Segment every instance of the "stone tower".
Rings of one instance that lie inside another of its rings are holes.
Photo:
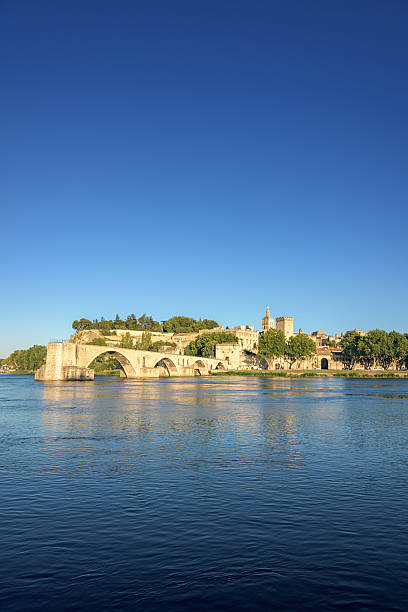
[[[289,338],[294,335],[293,326],[294,319],[295,318],[286,316],[276,317],[276,328],[284,332],[286,339],[290,339]]]
[[[270,316],[269,306],[267,303],[266,313],[265,317],[262,318],[262,331],[266,331],[270,329],[274,329],[275,327],[275,323],[274,319]]]

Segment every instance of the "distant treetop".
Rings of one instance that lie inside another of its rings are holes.
[[[97,329],[105,333],[115,329],[121,329],[158,332],[163,331],[173,333],[184,333],[216,328],[220,325],[216,321],[207,319],[199,320],[183,316],[175,316],[161,323],[154,320],[151,316],[144,314],[137,318],[134,314],[130,314],[123,320],[118,315],[112,320],[106,320],[102,316],[100,320],[96,319],[92,321],[85,318],[73,321],[72,328],[76,331],[80,331],[93,329]]]
[[[208,329],[212,329],[217,327],[220,325],[215,321],[206,319],[197,321],[193,318],[182,316],[175,316],[167,320],[163,321],[163,329],[165,332],[176,333],[181,333],[196,332],[202,330]]]

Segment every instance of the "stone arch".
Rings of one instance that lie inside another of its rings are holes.
[[[161,359],[155,364],[154,368],[159,368],[159,376],[167,377],[172,376],[178,376],[178,371],[176,366],[170,358],[166,357]]]
[[[194,376],[199,376],[208,374],[208,369],[204,362],[202,360],[199,360],[195,361],[191,367],[192,367]]]
[[[220,361],[217,365],[215,369],[219,371],[225,371],[225,367],[223,363]]]
[[[107,353],[116,359],[119,364],[122,376],[130,378],[134,378],[138,376],[135,369],[128,358],[123,354],[117,350],[101,350],[101,352],[97,355],[88,360],[86,367],[90,367],[89,366],[95,358]]]
[[[322,358],[321,361],[321,369],[326,369],[327,371],[328,367],[328,359],[326,358]]]
[[[259,361],[259,365],[263,370],[267,370],[269,369],[269,365],[268,361],[264,358],[260,358]],[[275,365],[275,369],[279,369],[276,367],[276,363]]]

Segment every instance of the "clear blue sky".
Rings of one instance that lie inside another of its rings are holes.
[[[404,0],[296,1],[174,1],[3,0],[0,4],[1,88],[1,231],[0,357],[15,349],[69,335],[73,318],[149,313],[159,321],[176,314],[213,318],[227,325],[243,323],[259,325],[268,301],[273,315],[294,315],[296,328],[336,332],[356,327],[408,331],[407,237],[408,5]]]

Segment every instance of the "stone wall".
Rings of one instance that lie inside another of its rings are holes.
[[[238,343],[223,343],[216,345],[216,359],[225,362],[227,369],[239,369],[241,364],[242,358],[242,350]]]

